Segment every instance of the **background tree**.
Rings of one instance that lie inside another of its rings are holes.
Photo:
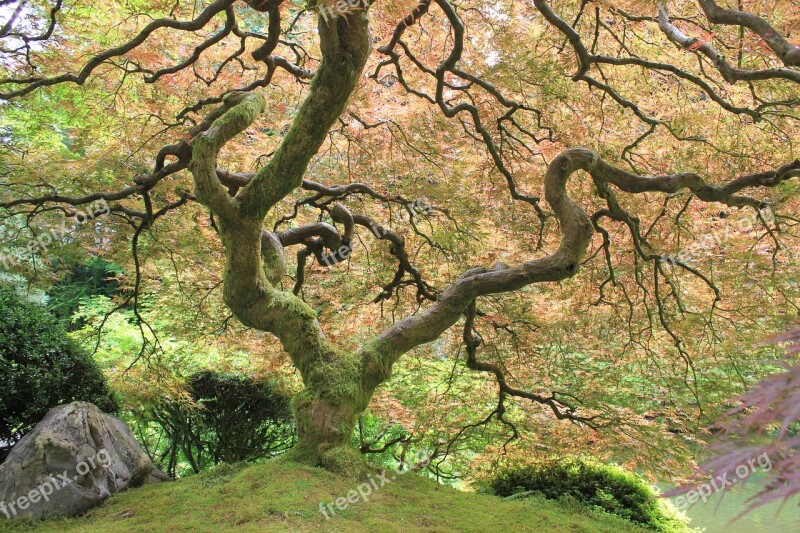
[[[95,249],[110,251],[111,243],[130,238],[135,278],[123,305],[132,304],[146,341],[139,356],[158,351],[138,302],[165,263],[191,283],[174,291],[202,311],[214,288],[241,325],[276,336],[305,385],[293,400],[299,440],[291,456],[342,473],[361,473],[364,463],[350,442],[356,420],[406,353],[460,353],[466,368],[486,375],[482,387],[496,392],[485,417],[458,430],[445,453],[470,429],[500,420],[512,438],[542,428],[554,418],[574,422],[573,447],[615,443],[615,451],[648,448],[668,469],[681,455],[662,446],[674,434],[699,434],[733,393],[750,386],[764,352],[752,346],[753,332],[774,331],[796,316],[796,264],[793,229],[800,161],[795,160],[799,73],[791,28],[798,22],[790,2],[771,2],[770,21],[748,11],[746,2],[735,12],[713,2],[619,3],[567,2],[555,8],[547,2],[379,2],[369,4],[213,1],[198,5],[130,1],[100,14],[82,2],[7,2],[2,51],[6,178],[0,208],[26,223],[6,240],[19,247],[57,212],[75,218],[80,207],[105,199],[119,225],[92,225]],[[297,249],[292,283],[286,284],[288,251]],[[371,305],[352,305],[372,288],[378,292]],[[190,242],[192,254],[177,253]]]
[[[66,271],[58,281],[54,283],[48,292],[48,307],[65,325],[66,329],[70,331],[78,329],[83,325],[80,320],[73,322],[71,317],[78,311],[81,300],[97,295],[114,296],[119,288],[119,276],[123,275],[118,267],[105,261],[98,257],[94,257],[84,264],[79,264],[71,268],[64,264]]]

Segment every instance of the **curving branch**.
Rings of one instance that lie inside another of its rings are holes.
[[[370,218],[363,215],[353,215],[353,223],[368,229],[378,240],[388,240],[391,244],[390,253],[398,259],[399,265],[394,278],[390,283],[384,286],[382,291],[372,302],[377,303],[389,299],[395,291],[402,285],[406,274],[410,275],[417,290],[417,300],[421,301],[425,299],[431,301],[438,299],[438,291],[432,287],[424,280],[420,271],[412,264],[405,245],[405,239],[397,233],[387,229]]]
[[[224,105],[229,109],[216,119],[208,130],[194,139],[191,169],[195,178],[198,199],[219,216],[219,232],[226,251],[223,299],[243,324],[276,334],[308,385],[324,386],[315,377],[314,364],[322,358],[333,358],[336,351],[325,338],[312,310],[292,294],[273,287],[283,274],[283,252],[279,237],[265,238],[261,225],[268,209],[301,184],[306,166],[343,110],[359,79],[370,48],[367,20],[362,12],[326,22],[320,17],[318,26],[323,58],[307,97],[297,114],[290,130],[268,164],[257,174],[244,178],[216,171],[216,154],[225,141],[251,124],[264,107],[263,96],[245,93],[226,98]],[[232,197],[221,178],[235,179]],[[302,236],[284,233],[283,237],[291,241]],[[322,226],[313,231],[324,231]]]
[[[283,246],[305,244],[305,249],[298,252],[297,280],[294,291],[297,295],[305,280],[304,267],[309,256],[314,255],[321,265],[332,266],[350,258],[354,226],[366,228],[377,240],[385,240],[391,242],[390,253],[398,259],[398,268],[393,280],[384,286],[382,291],[372,303],[388,300],[398,288],[406,284],[406,274],[410,275],[417,292],[417,299],[435,301],[439,292],[425,281],[421,273],[412,263],[405,246],[405,239],[399,234],[387,228],[371,218],[361,214],[353,214],[341,204],[329,205],[336,200],[342,200],[356,194],[367,196],[388,205],[396,204],[407,210],[413,216],[414,202],[401,196],[387,196],[362,183],[354,183],[336,186],[327,186],[311,180],[303,180],[300,188],[317,193],[296,203],[294,214],[277,222],[275,235]],[[343,235],[333,226],[323,223],[309,225],[278,232],[277,227],[295,217],[300,205],[309,205],[329,213],[333,221],[344,225],[345,231]],[[249,184],[255,173],[232,173],[223,169],[217,169],[217,176],[231,196],[235,196],[239,190]],[[331,252],[324,255],[324,248],[328,248]],[[264,234],[273,234],[264,229]],[[346,250],[343,256],[342,245]]]
[[[657,20],[660,28],[669,39],[678,46],[686,50],[696,51],[707,57],[716,67],[724,79],[731,84],[741,81],[752,81],[774,79],[784,79],[800,83],[800,70],[784,68],[777,68],[754,70],[743,69],[732,66],[716,48],[708,42],[704,43],[687,35],[671,22],[668,11],[663,4],[659,4]],[[710,3],[701,1],[700,3]]]
[[[381,382],[387,378],[395,361],[413,347],[433,341],[459,320],[470,302],[481,296],[517,290],[532,283],[563,280],[575,274],[594,232],[591,221],[582,208],[572,201],[566,191],[566,182],[573,173],[580,169],[588,170],[595,167],[599,161],[596,153],[583,149],[571,149],[556,157],[550,165],[545,178],[545,197],[561,225],[563,238],[560,246],[556,252],[544,258],[527,262],[515,267],[499,264],[489,270],[482,267],[467,270],[425,311],[397,322],[365,347],[362,351],[365,367],[369,368],[368,375]]]
[[[27,4],[27,0],[20,0],[13,12],[4,26],[0,30],[0,38],[10,37],[21,40],[25,49],[30,52],[30,44],[32,43],[49,40],[55,30],[57,23],[57,16],[63,6],[63,0],[57,0],[53,6],[49,11],[48,18],[48,23],[46,29],[39,35],[30,36],[18,31],[14,31],[14,27],[20,15]],[[0,5],[5,5],[11,2],[0,2]]]
[[[387,378],[395,361],[412,348],[435,340],[460,319],[471,302],[482,296],[514,291],[531,284],[564,280],[576,273],[594,232],[594,225],[583,209],[572,201],[566,190],[567,180],[578,170],[587,171],[600,191],[604,185],[613,185],[626,192],[635,193],[652,192],[673,193],[689,188],[700,200],[734,206],[752,205],[751,200],[736,194],[744,188],[757,186],[772,187],[791,177],[800,176],[800,160],[794,161],[773,172],[744,176],[722,186],[710,186],[697,174],[678,174],[654,177],[633,175],[602,160],[596,152],[581,147],[564,151],[550,163],[545,178],[545,197],[561,226],[562,239],[558,249],[546,257],[526,262],[515,267],[499,264],[490,269],[482,267],[470,269],[462,274],[444,291],[439,299],[422,312],[399,321],[362,348],[361,354],[368,376],[379,383]],[[661,317],[663,326],[670,330]]]
[[[151,75],[145,76],[144,81],[147,83],[154,83],[159,80],[163,76],[176,73],[196,63],[200,58],[202,53],[223,40],[235,30],[236,26],[236,19],[233,8],[230,6],[225,9],[226,20],[223,28],[195,48],[190,56],[178,64],[155,71]],[[149,72],[144,69],[136,69],[137,72]]]
[[[217,0],[204,9],[193,21],[180,21],[170,18],[164,18],[153,21],[149,24],[131,40],[124,44],[101,53],[95,56],[82,68],[78,74],[64,74],[49,78],[32,77],[21,79],[10,78],[0,79],[0,88],[4,85],[23,85],[20,89],[0,93],[0,99],[9,99],[27,94],[39,88],[65,83],[83,84],[97,67],[105,63],[110,59],[124,55],[145,42],[150,35],[160,29],[171,29],[190,32],[200,30],[218,14],[226,11],[236,0]]]
[[[218,152],[228,141],[251,125],[267,105],[262,95],[254,93],[237,93],[226,98],[222,107],[225,111],[212,124],[210,128],[196,137],[193,141],[192,159],[189,168],[195,179],[197,198],[217,215],[231,221],[235,220],[238,213],[234,204],[218,177],[216,171],[217,167],[216,162]]]
[[[697,0],[710,23],[743,27],[759,35],[770,48],[782,61],[787,66],[793,66],[800,67],[800,47],[791,45],[775,28],[762,18],[749,12],[732,10],[721,8],[714,0]]]

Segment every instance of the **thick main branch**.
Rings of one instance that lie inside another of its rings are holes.
[[[554,159],[549,166],[545,179],[545,197],[561,225],[562,239],[558,250],[549,256],[510,267],[500,264],[491,269],[475,268],[465,272],[425,311],[397,322],[362,349],[361,355],[365,370],[364,380],[367,388],[373,388],[389,377],[392,365],[405,353],[415,347],[435,340],[460,319],[472,301],[481,296],[514,291],[534,283],[563,280],[574,275],[587,249],[595,228],[583,209],[572,201],[566,190],[566,184],[571,175],[580,170],[588,172],[600,192],[609,184],[629,193],[660,192],[670,194],[687,188],[703,201],[721,203],[731,206],[761,206],[757,200],[736,194],[748,187],[773,187],[790,178],[800,176],[800,160],[795,160],[773,171],[739,177],[724,185],[719,186],[709,185],[699,174],[685,173],[662,176],[640,176],[629,173],[603,161],[596,152],[581,147],[567,150]]]
[[[749,12],[732,10],[721,8],[714,0],[697,0],[709,21],[716,24],[739,26],[749,29],[760,36],[769,47],[783,62],[787,66],[800,66],[800,47],[791,45],[772,25],[760,17]]]
[[[321,66],[311,84],[311,92],[298,111],[289,131],[270,161],[237,196],[237,202],[243,215],[255,219],[262,219],[275,204],[300,185],[307,166],[324,141],[331,127],[343,112],[360,78],[370,50],[370,43],[368,23],[365,12],[357,12],[326,21],[320,16],[318,25],[323,58]]]
[[[262,224],[265,215],[272,206],[300,185],[309,161],[317,152],[332,125],[343,111],[359,80],[370,49],[369,33],[365,13],[355,13],[326,22],[320,17],[319,30],[323,55],[322,63],[312,83],[310,92],[298,112],[289,132],[267,166],[254,176],[231,198],[228,188],[222,184],[216,166],[216,155],[225,142],[250,125],[264,108],[264,100],[260,95],[241,93],[227,97],[224,105],[229,109],[213,121],[209,128],[194,140],[191,168],[194,175],[198,199],[218,217],[220,236],[226,252],[223,296],[227,305],[244,324],[276,335],[302,375],[307,386],[322,390],[326,388],[325,376],[319,373],[320,366],[334,362],[341,367],[346,367],[348,358],[326,340],[312,309],[292,293],[279,290],[275,285],[284,274],[283,251],[279,239],[263,238]]]

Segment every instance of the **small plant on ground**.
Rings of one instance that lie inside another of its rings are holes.
[[[686,530],[686,520],[667,501],[660,499],[658,493],[646,480],[618,466],[605,464],[596,461],[571,458],[567,459],[555,459],[535,463],[504,468],[491,479],[490,486],[496,495],[504,497],[531,495],[540,495],[549,499],[574,501],[584,506],[615,515],[650,529],[666,532]]]

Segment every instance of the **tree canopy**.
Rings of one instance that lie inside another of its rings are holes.
[[[798,127],[800,104],[800,15],[791,0],[729,1],[448,1],[111,1],[98,10],[94,2],[56,0],[0,1],[1,199],[5,268],[36,283],[48,284],[55,258],[101,255],[128,267],[127,287],[108,312],[128,310],[141,333],[141,349],[129,355],[128,364],[156,364],[164,335],[240,349],[297,374],[298,390],[293,403],[299,438],[292,457],[340,472],[357,473],[363,463],[350,439],[364,412],[402,424],[406,431],[392,442],[367,442],[361,451],[388,445],[429,445],[441,459],[429,467],[446,476],[459,468],[446,458],[464,449],[480,452],[553,448],[579,450],[674,474],[684,469],[686,455],[736,397],[780,365],[764,363],[778,352],[758,342],[797,319]]]

